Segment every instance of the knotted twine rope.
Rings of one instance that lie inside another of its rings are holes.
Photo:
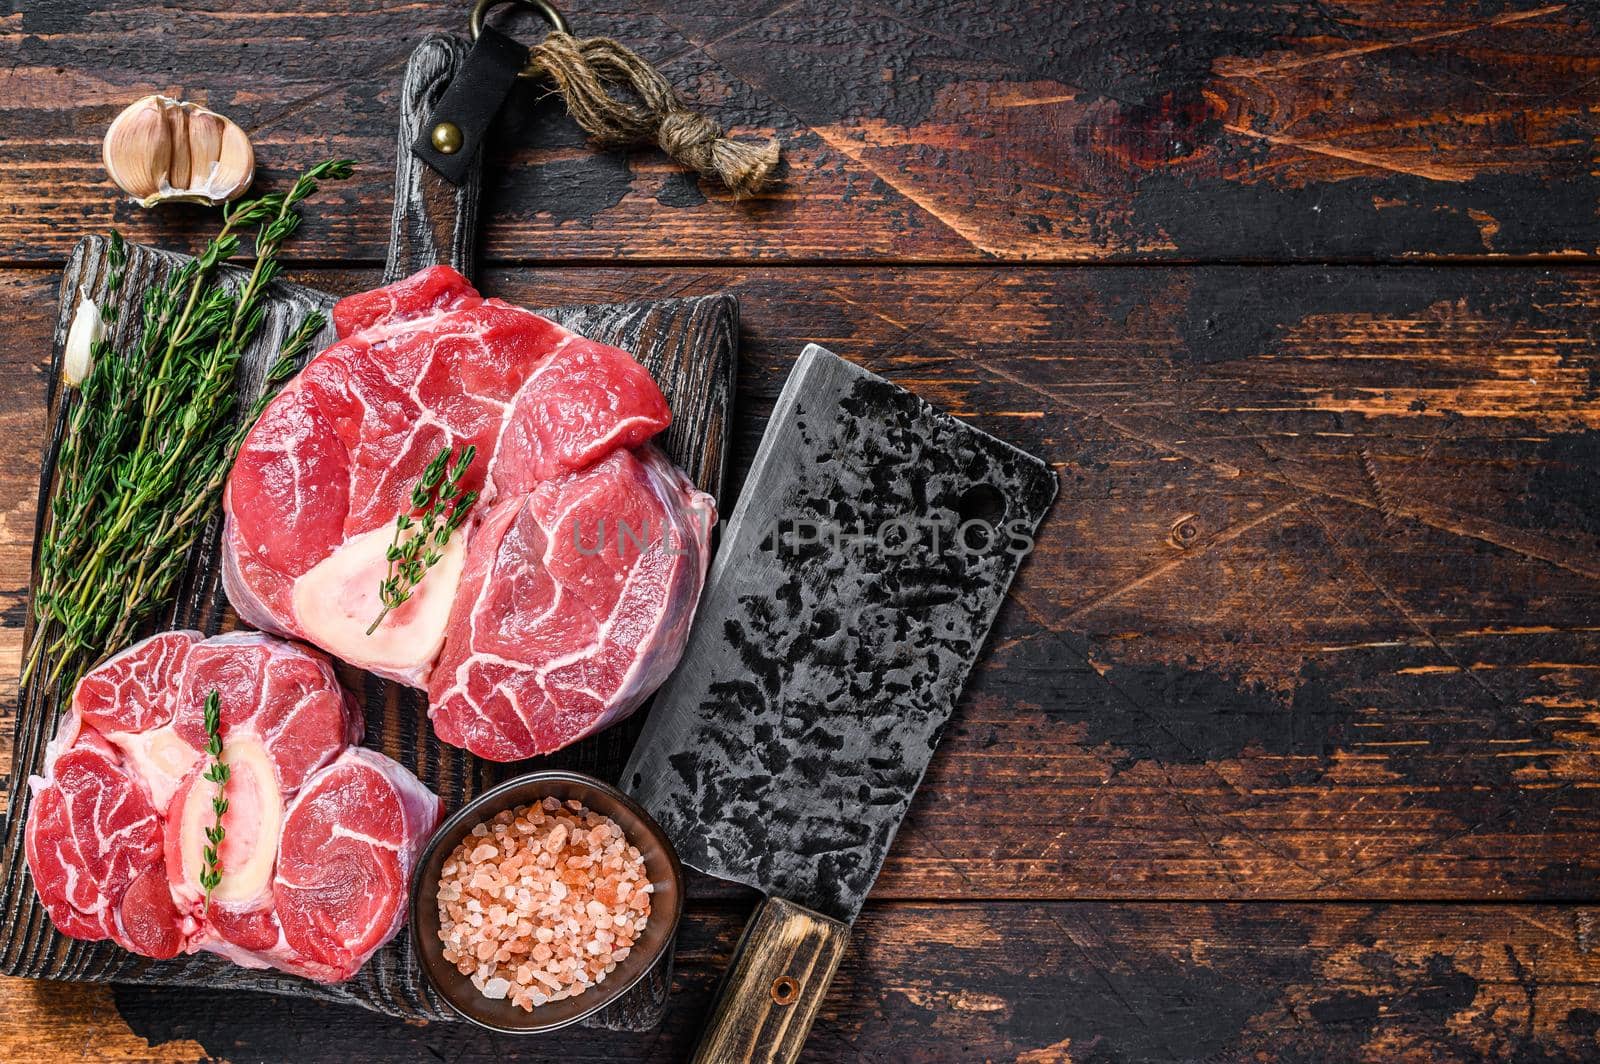
[[[553,80],[573,119],[603,147],[622,147],[653,140],[671,157],[708,177],[722,181],[739,199],[763,190],[772,182],[782,149],[776,138],[761,144],[730,139],[717,123],[688,109],[687,103],[656,69],[633,51],[609,38],[578,39],[562,31],[552,31],[544,41],[531,49],[529,69]],[[626,89],[639,99],[637,104],[611,94],[610,87]]]

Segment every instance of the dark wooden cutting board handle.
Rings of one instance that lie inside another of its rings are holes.
[[[448,34],[433,34],[423,40],[411,54],[402,83],[396,163],[396,183],[385,284],[435,264],[448,264],[470,279],[474,274],[483,174],[482,154],[472,160],[460,185],[451,183],[411,152],[438,101],[461,68],[470,48],[468,41]],[[670,987],[674,947],[671,942],[641,981],[603,1010],[582,1022],[586,1027],[630,1031],[649,1030],[658,1024],[663,1016]]]
[[[411,55],[403,78],[397,147],[395,196],[385,280],[387,284],[431,265],[448,264],[470,279],[473,275],[483,171],[481,154],[473,160],[461,185],[452,184],[416,156],[411,149],[438,100],[460,68],[469,48],[467,41],[447,34],[434,34],[423,40]]]
[[[780,898],[764,899],[744,930],[693,1058],[695,1064],[792,1064],[797,1060],[843,955],[850,929],[846,924]]]

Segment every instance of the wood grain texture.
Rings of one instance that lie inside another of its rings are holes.
[[[727,291],[741,302],[741,363],[727,483],[739,484],[793,356],[813,338],[1052,461],[1062,474],[1063,497],[1015,588],[863,916],[809,1045],[814,1060],[1181,1060],[1193,1027],[1223,1060],[1583,1059],[1594,1052],[1596,918],[1592,903],[1600,853],[1600,688],[1593,565],[1596,541],[1600,280],[1587,271],[1508,268],[812,269],[807,268],[488,270],[484,291],[529,304],[637,300]],[[116,989],[119,1010],[159,1053],[192,1038],[233,1059],[404,1059],[428,1052],[482,1061],[526,1049],[453,1027],[402,1027],[333,1006]],[[20,385],[0,395],[0,612],[13,686],[55,288],[42,271],[0,271],[0,288],[16,311],[0,372]],[[684,922],[672,1008],[656,1037],[583,1032],[548,1043],[572,1059],[684,1059],[744,920],[727,887],[696,878]],[[297,279],[343,293],[377,280],[374,271],[305,271]],[[0,1004],[36,1000],[1,983]]]
[[[1600,913],[1593,906],[1181,904],[1017,902],[973,904],[888,903],[870,907],[859,922],[802,1059],[815,1062],[1092,1064],[1161,1061],[1467,1064],[1480,1061],[1580,1062],[1600,1055],[1596,944]],[[129,987],[93,988],[0,979],[0,1046],[16,1064],[55,1064],[64,1059],[292,1061],[302,1064],[426,1060],[477,1062],[552,1058],[573,1064],[686,1060],[741,928],[744,909],[701,904],[686,914],[671,1010],[663,1027],[651,1033],[563,1032],[536,1040],[499,1036],[458,1024],[402,1024],[363,1010],[246,993]]]
[[[246,988],[352,1003],[403,1018],[449,1018],[450,1014],[420,978],[404,933],[378,952],[353,980],[331,986],[268,971],[249,971],[206,953],[155,963],[107,943],[72,940],[55,932],[28,878],[22,843],[30,793],[14,783],[0,858],[0,911],[6,914],[0,946],[0,969],[9,975],[88,981],[138,981],[171,985]],[[661,443],[671,458],[708,492],[720,490],[734,359],[736,304],[728,297],[710,296],[621,306],[550,308],[545,312],[557,322],[581,324],[587,336],[631,349],[657,379],[679,423]],[[427,720],[425,694],[342,667],[342,678],[366,708],[366,743],[408,767],[453,810],[486,786],[524,770],[528,764],[490,765],[437,741]],[[178,582],[174,604],[145,629],[194,628],[211,634],[235,625],[220,582],[220,512],[195,543],[187,575]],[[262,330],[240,358],[239,408],[248,408],[284,339],[311,310],[327,310],[332,297],[312,289],[283,284],[272,295]],[[14,724],[13,781],[42,770],[46,749],[64,709],[40,676],[19,694]],[[53,379],[80,287],[105,305],[105,242],[95,238],[80,245],[62,277],[48,379]],[[183,257],[135,245],[129,250],[114,344],[127,344],[145,291],[165,279]],[[636,994],[618,1001],[595,1023],[613,1028],[647,1029],[660,1019],[670,954]],[[568,747],[561,759],[595,773],[614,777],[623,760],[612,739]],[[39,512],[45,513],[64,396],[51,388]],[[25,640],[34,636],[24,600]],[[319,340],[331,342],[331,326]]]
[[[484,249],[490,268],[485,289],[532,306],[737,292],[744,354],[727,467],[732,497],[789,365],[805,342],[821,342],[1055,463],[1065,485],[859,924],[804,1058],[817,1061],[1576,1061],[1600,1058],[1595,892],[1600,869],[1600,623],[1594,610],[1600,539],[1600,282],[1583,269],[1331,268],[1332,264],[1596,257],[1600,39],[1594,5],[1566,0],[1168,0],[1160,4],[975,0],[599,0],[571,12],[577,34],[608,33],[639,49],[727,126],[786,139],[785,185],[747,206],[681,173],[657,152],[598,153],[535,86],[513,97],[489,160]],[[353,269],[305,276],[337,292],[371,285],[385,254],[399,82],[408,52],[427,32],[460,32],[465,7],[291,0],[225,5],[58,0],[0,14],[8,122],[0,135],[0,261],[39,269],[0,272],[11,342],[0,347],[0,634],[0,698],[15,685],[55,275],[79,233],[115,222],[146,241],[195,244],[211,223],[186,207],[152,214],[116,201],[95,160],[104,126],[134,96],[162,89],[211,103],[252,130],[270,188],[318,157],[352,154],[364,167],[307,226],[300,261]],[[686,1059],[743,923],[750,895],[695,878],[668,1018],[653,1034],[577,1031],[530,1045],[451,1025],[403,1025],[361,1010],[278,997],[0,981],[0,1059],[500,1060],[536,1054],[583,1062]],[[1134,269],[1038,267],[1108,262],[1173,265]]]
[[[878,898],[1588,899],[1600,874],[1600,822],[1593,799],[1600,774],[1600,634],[1595,617],[1600,376],[1600,278],[1584,270],[1291,268],[574,270],[489,271],[484,290],[524,303],[623,301],[727,290],[742,306],[741,363],[728,485],[736,491],[790,363],[813,338],[1054,463],[1063,493],[1013,591],[876,888]],[[20,623],[42,393],[54,288],[26,274],[0,274],[18,317],[0,369],[34,385],[3,400],[0,562],[6,604]],[[303,274],[332,291],[354,291],[375,273]]]
[[[601,0],[570,12],[577,34],[612,36],[639,50],[727,127],[786,141],[785,186],[743,207],[654,152],[598,153],[538,85],[515,93],[488,160],[486,255],[494,261],[607,260],[622,256],[660,260],[1396,260],[1416,257],[1593,256],[1600,246],[1594,143],[1600,128],[1600,37],[1592,4],[1538,0],[1336,0],[1315,4],[1245,0],[1177,0],[1159,5],[1019,0],[771,0],[731,6],[718,0]],[[119,222],[138,240],[204,231],[201,211],[150,213],[117,201],[98,164],[98,138],[120,106],[158,89],[199,99],[240,121],[255,139],[266,185],[328,154],[361,160],[359,178],[309,221],[296,255],[377,263],[384,257],[400,74],[415,43],[432,31],[463,32],[466,4],[351,4],[306,0],[244,5],[153,5],[135,0],[49,0],[0,17],[0,50],[10,129],[0,144],[0,248],[14,261],[61,262],[81,231]]]
[[[476,249],[483,176],[481,156],[470,163],[465,177],[458,185],[445,179],[409,150],[442,94],[460,69],[468,48],[465,40],[450,34],[433,34],[421,41],[408,60],[400,91],[400,120],[396,147],[394,196],[384,282],[393,282],[434,264],[448,264],[470,279],[476,274]]]
[[[744,930],[711,1007],[692,1059],[698,1064],[792,1064],[799,1059],[844,953],[850,932],[848,925],[778,897],[762,899]]]

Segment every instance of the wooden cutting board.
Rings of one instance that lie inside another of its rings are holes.
[[[109,942],[82,942],[56,933],[34,891],[23,851],[23,829],[31,798],[26,779],[39,771],[63,707],[37,680],[19,692],[10,801],[0,861],[0,972],[9,975],[78,981],[151,983],[236,988],[354,1003],[402,1018],[455,1018],[420,980],[405,931],[375,955],[357,976],[344,984],[326,985],[279,973],[247,970],[205,953],[158,963],[129,953]],[[668,454],[704,490],[719,498],[730,425],[738,325],[736,299],[720,295],[622,304],[555,307],[538,311],[572,330],[631,352],[652,372],[671,406],[674,422],[660,440]],[[616,779],[648,712],[548,757],[497,765],[437,741],[428,722],[424,693],[345,668],[341,676],[365,705],[367,744],[408,767],[443,799],[448,813],[485,788],[534,767],[564,767]],[[439,91],[463,49],[453,38],[437,37],[420,47],[408,72],[391,276],[441,260],[467,267],[476,208],[476,186],[457,191],[422,169],[406,151],[409,127],[426,113],[426,93]],[[44,530],[63,418],[71,394],[59,386],[62,348],[81,285],[105,304],[106,241],[94,236],[79,243],[63,272],[48,395],[49,429],[43,456],[36,542]],[[173,606],[148,629],[193,628],[212,634],[238,625],[220,587],[220,509],[195,547]],[[271,308],[259,336],[240,359],[240,407],[260,393],[262,376],[287,334],[311,310],[328,310],[336,296],[283,283],[272,290]],[[132,244],[112,335],[118,350],[131,339],[143,293],[188,257]],[[671,966],[670,953],[639,986],[586,1023],[616,1029],[647,1029],[661,1018]],[[24,657],[34,635],[31,611],[24,640]],[[331,326],[315,350],[333,340]]]

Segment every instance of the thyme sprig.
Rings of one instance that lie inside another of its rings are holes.
[[[244,433],[265,400],[239,410],[237,364],[268,315],[267,287],[280,276],[279,250],[300,225],[298,206],[326,180],[348,177],[352,163],[335,159],[309,169],[287,190],[226,206],[221,229],[201,253],[145,292],[136,339],[117,346],[108,337],[92,350],[92,368],[76,394],[69,397],[33,605],[37,630],[21,674],[24,683],[40,671],[60,690],[69,690],[95,658],[131,641],[140,625],[169,600],[190,550],[207,524]],[[267,375],[266,387],[282,382],[326,322],[312,314],[292,331]],[[241,235],[254,228],[255,261],[241,281],[222,277],[220,266],[241,250]],[[108,250],[110,292],[122,284],[126,253],[121,237],[113,233]],[[101,317],[115,321],[113,305]]]
[[[443,550],[450,538],[465,520],[478,495],[476,490],[460,491],[460,484],[477,453],[474,445],[466,445],[452,463],[452,448],[447,445],[425,468],[411,492],[411,511],[398,514],[393,538],[386,552],[388,568],[379,590],[382,609],[366,631],[367,636],[373,634],[390,611],[404,604],[429,570],[441,560]]]
[[[207,753],[211,760],[203,778],[215,784],[217,789],[213,798],[214,824],[205,829],[207,844],[203,849],[204,866],[200,874],[200,882],[205,892],[205,906],[209,908],[212,893],[220,883],[222,874],[220,850],[225,834],[223,819],[229,805],[224,791],[231,774],[230,766],[222,759],[223,748],[220,733],[220,695],[214,688],[208,693],[204,705],[204,721],[208,738]]]

